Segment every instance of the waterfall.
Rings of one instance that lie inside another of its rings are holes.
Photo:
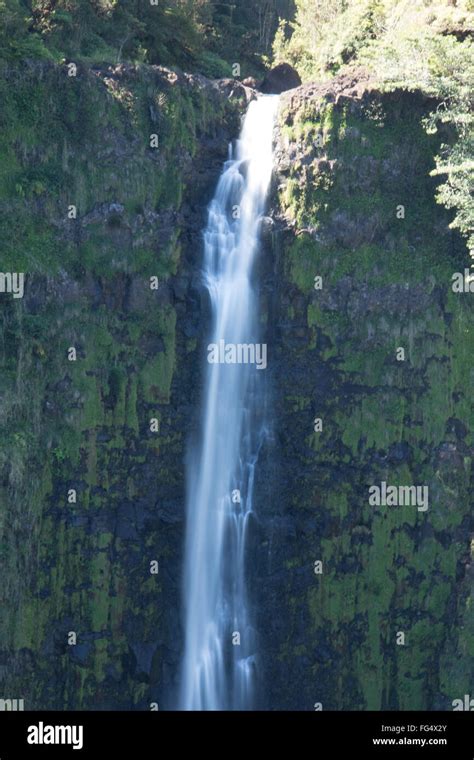
[[[200,434],[190,451],[187,469],[187,518],[184,579],[185,639],[181,686],[180,707],[186,710],[235,710],[252,708],[256,662],[255,632],[248,600],[245,566],[247,537],[252,519],[254,474],[260,448],[265,436],[263,383],[266,364],[266,346],[259,344],[257,298],[252,285],[253,266],[259,249],[259,229],[272,172],[273,158],[273,129],[278,106],[278,96],[265,96],[251,102],[245,118],[240,138],[229,154],[208,212],[207,226],[204,235],[204,281],[210,297],[212,324],[208,349]]]

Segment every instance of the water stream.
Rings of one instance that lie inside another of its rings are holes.
[[[259,234],[272,172],[273,158],[273,131],[278,105],[278,96],[264,96],[250,102],[239,141],[231,148],[210,207],[204,237],[204,279],[211,303],[212,319],[207,355],[200,434],[189,454],[187,476],[187,518],[184,583],[185,641],[181,683],[180,708],[186,710],[225,710],[252,709],[257,669],[255,628],[249,598],[249,578],[246,569],[247,537],[252,520],[254,475],[259,451],[265,436],[264,378],[267,359],[266,346],[259,342],[258,299],[252,281],[255,261],[259,251]]]

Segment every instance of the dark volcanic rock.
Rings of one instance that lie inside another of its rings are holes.
[[[301,80],[298,73],[293,67],[286,63],[282,63],[271,69],[265,77],[260,87],[260,91],[265,94],[280,94],[284,92],[295,88],[301,86]]]
[[[272,241],[274,271],[264,267],[269,307],[267,341],[271,360],[273,437],[257,468],[256,497],[260,543],[255,552],[256,579],[253,584],[265,685],[265,707],[275,710],[312,710],[316,701],[333,710],[388,709],[450,709],[453,699],[467,692],[473,673],[464,656],[473,583],[465,564],[470,562],[472,455],[466,387],[469,383],[456,326],[471,319],[461,298],[447,306],[454,257],[466,257],[465,245],[451,235],[448,216],[435,202],[436,189],[429,176],[436,147],[420,126],[422,115],[433,108],[420,93],[383,93],[367,73],[356,70],[324,83],[307,83],[282,96],[276,143]],[[410,506],[372,508],[368,502],[368,487],[381,483],[428,487],[430,504],[424,512]],[[403,646],[396,646],[396,631],[405,631],[410,642],[409,668]],[[410,209],[411,218],[397,219],[397,204]],[[313,432],[315,418],[324,423],[321,432]],[[397,347],[405,348],[405,360],[396,359]],[[315,277],[321,277],[322,287],[316,290]]]

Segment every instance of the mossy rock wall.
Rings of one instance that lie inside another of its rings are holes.
[[[182,648],[181,605],[185,443],[198,421],[202,357],[208,314],[199,279],[204,213],[245,105],[246,92],[233,82],[216,83],[155,67],[122,66],[76,72],[49,64],[27,64],[4,69],[1,83],[0,209],[3,271],[26,272],[25,298],[2,295],[1,353],[0,544],[3,577],[0,634],[0,677],[5,698],[23,698],[27,709],[144,709],[173,707]],[[364,81],[349,87],[336,82],[324,87],[306,86],[283,96],[277,136],[277,173],[273,196],[274,233],[260,260],[258,276],[264,330],[269,348],[268,405],[272,433],[257,470],[258,512],[249,561],[249,585],[257,616],[262,684],[260,705],[272,709],[418,709],[446,709],[473,689],[472,538],[472,294],[454,294],[451,275],[467,266],[466,246],[449,228],[449,216],[434,202],[435,184],[429,176],[440,141],[424,132],[422,120],[433,104],[405,91],[384,94]],[[372,507],[368,500],[368,488],[383,481],[396,485],[427,485],[430,507]]]
[[[195,276],[201,261],[201,233],[206,207],[227,152],[228,141],[238,133],[243,91],[230,100],[225,85],[155,67],[121,66],[97,70],[80,69],[70,78],[67,66],[27,64],[1,72],[1,200],[2,270],[27,273],[24,299],[3,294],[0,351],[2,441],[0,445],[1,501],[2,618],[0,624],[1,697],[25,699],[25,709],[150,709],[150,703],[171,704],[181,649],[180,623],[185,445],[192,419],[188,409],[197,405],[199,360],[197,335],[202,328],[200,293]],[[154,561],[158,562],[158,574],[150,572]]]
[[[337,82],[326,87],[305,86],[283,96],[277,143],[277,175],[274,193],[274,271],[268,282],[268,336],[272,377],[274,441],[259,471],[261,535],[256,595],[268,708],[282,709],[374,710],[452,709],[452,701],[472,692],[474,643],[472,623],[472,396],[474,332],[472,324],[472,294],[452,293],[452,273],[463,272],[469,258],[464,242],[449,230],[449,216],[434,202],[435,184],[430,176],[440,139],[426,134],[421,121],[433,104],[409,92],[382,93],[369,85],[344,89]],[[421,511],[415,506],[370,506],[369,487],[384,481],[392,485],[426,485],[429,489],[429,510]]]

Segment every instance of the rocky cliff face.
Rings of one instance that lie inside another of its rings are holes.
[[[250,91],[231,81],[217,83],[152,67],[69,72],[67,68],[27,66],[4,71],[2,98],[1,208],[4,271],[27,272],[24,299],[2,294],[1,493],[2,619],[0,623],[1,697],[24,698],[26,709],[150,709],[150,703],[172,706],[181,651],[180,586],[182,560],[185,444],[197,417],[207,307],[199,283],[201,235],[207,205]],[[472,348],[468,296],[451,292],[451,274],[464,269],[465,247],[448,229],[448,219],[433,202],[434,186],[429,174],[438,145],[419,124],[429,105],[412,93],[382,95],[362,77],[324,87],[301,87],[282,96],[272,217],[258,276],[269,355],[268,386],[274,434],[258,469],[259,515],[251,560],[252,593],[258,612],[265,686],[260,704],[271,709],[323,709],[450,708],[451,700],[468,692],[473,679],[463,663],[472,646],[469,491],[472,450],[469,388]],[[370,506],[368,488],[380,483],[429,486],[429,508]]]
[[[448,229],[449,218],[433,201],[435,187],[429,175],[439,145],[423,131],[421,121],[431,104],[408,92],[382,94],[362,75],[336,80],[327,86],[306,86],[283,95],[277,147],[277,179],[274,194],[274,271],[268,274],[268,336],[273,393],[274,443],[260,472],[261,535],[257,592],[269,707],[279,709],[400,709],[452,709],[451,702],[469,692],[473,675],[466,663],[473,652],[471,536],[472,456],[472,307],[469,294],[452,293],[452,273],[464,271],[467,256],[464,244]],[[369,503],[369,488],[383,482],[395,486],[427,486],[429,505],[374,506]]]
[[[205,210],[245,105],[246,90],[233,82],[212,83],[200,77],[175,74],[162,68],[124,66],[69,75],[68,67],[28,66],[4,72],[2,118],[2,265],[5,271],[27,273],[24,299],[2,295],[2,420],[1,469],[3,609],[0,635],[3,697],[24,698],[26,709],[148,709],[152,701],[166,707],[181,650],[180,599],[183,523],[183,464],[185,444],[197,403],[201,318],[198,272]]]

